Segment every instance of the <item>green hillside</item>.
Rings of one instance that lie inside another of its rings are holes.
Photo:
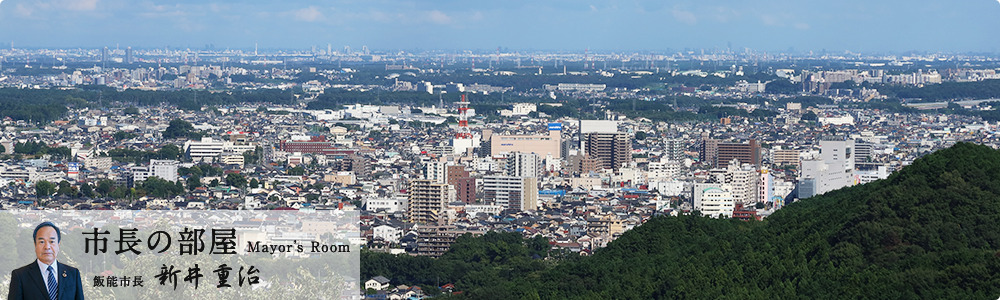
[[[801,298],[806,299],[994,299],[1000,296],[1000,152],[984,146],[962,143],[926,156],[886,179],[866,185],[843,189],[791,204],[761,222],[710,219],[696,216],[658,217],[630,231],[591,257],[562,261],[558,265],[542,268],[514,268],[500,260],[480,268],[508,270],[502,277],[487,281],[455,275],[456,288],[475,298],[542,298],[637,299],[660,298],[717,299]],[[453,255],[450,259],[433,262],[447,261],[451,270],[462,269],[455,265],[459,257]],[[487,241],[470,239],[462,242],[492,244]]]

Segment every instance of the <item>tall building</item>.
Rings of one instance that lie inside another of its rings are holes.
[[[874,149],[874,145],[869,143],[865,143],[861,142],[855,144],[855,165],[870,165],[869,160],[872,156]]]
[[[707,163],[719,168],[726,168],[732,160],[736,159],[741,164],[751,164],[759,166],[761,162],[760,148],[756,140],[752,139],[747,143],[735,143],[721,142],[703,135],[699,150],[699,158],[702,163]]]
[[[584,154],[571,155],[567,161],[568,168],[570,172],[579,175],[586,174],[592,172],[596,172],[600,170],[598,166],[599,162],[595,159],[583,153]]]
[[[617,132],[615,133],[590,133],[587,135],[586,154],[598,161],[598,167],[605,169],[610,169],[617,170],[623,166],[631,162],[632,142],[627,133]]]
[[[855,166],[854,151],[854,141],[850,140],[831,141],[825,140],[820,142],[820,158],[802,161],[801,179],[798,186],[799,190],[799,198],[807,198],[854,184],[854,172]]]
[[[759,201],[760,183],[760,176],[758,171],[752,166],[738,166],[730,163],[727,169],[727,180],[725,183],[729,185],[731,194],[734,201],[747,205],[752,205]]]
[[[735,159],[741,164],[751,164],[759,166],[761,162],[760,147],[755,139],[751,139],[748,143],[718,143],[717,146],[716,162],[714,165],[721,168],[726,168]]]
[[[456,191],[456,196],[457,200],[468,204],[476,202],[476,178],[470,177],[457,178],[452,185]]]
[[[669,161],[679,161],[684,159],[684,155],[685,145],[684,141],[680,139],[666,139],[664,145],[665,145],[664,152],[664,157]]]
[[[757,202],[764,203],[773,202],[775,194],[774,180],[774,176],[771,174],[769,169],[763,169],[759,171],[759,178],[757,186],[758,188],[758,198]]]
[[[464,165],[453,165],[451,166],[447,166],[446,171],[446,183],[450,185],[455,189],[457,200],[466,203],[475,203],[476,185],[476,180],[474,179]]]
[[[133,51],[131,47],[127,47],[126,52],[126,63],[128,64],[132,64],[134,61]]]
[[[693,203],[694,209],[700,211],[702,215],[718,218],[722,217],[731,218],[733,214],[734,207],[736,202],[731,192],[726,184],[710,183],[696,183],[693,188]]]
[[[488,204],[499,205],[505,209],[518,211],[537,210],[538,190],[537,178],[532,177],[522,178],[510,176],[485,176],[483,180],[484,199]]]
[[[104,47],[101,52],[101,59],[102,65],[106,67],[106,65],[109,61],[110,58],[109,51],[108,47]]]
[[[443,183],[437,183],[431,180],[420,179],[411,181],[409,193],[409,205],[408,216],[411,222],[423,224],[437,224],[443,220],[441,214],[445,208],[448,200],[448,185]]]
[[[529,177],[541,177],[544,170],[544,166],[541,158],[539,155],[532,153],[514,152],[509,155],[506,164],[507,169],[506,172],[508,176],[518,177],[522,178]]]
[[[711,138],[707,138],[707,136],[703,136],[699,145],[699,161],[703,164],[707,164],[716,165],[717,154],[719,141]]]
[[[447,162],[437,161],[430,161],[425,164],[423,179],[431,180],[436,183],[447,183]]]
[[[453,226],[417,226],[417,255],[422,256],[439,257],[446,252],[459,234]]]

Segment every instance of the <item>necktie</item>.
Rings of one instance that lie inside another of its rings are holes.
[[[56,279],[53,273],[53,269],[52,266],[48,266],[47,271],[48,271],[47,282],[48,280],[47,286],[49,297],[50,300],[56,300],[57,298],[57,294],[56,296],[57,290],[56,291],[57,286]]]

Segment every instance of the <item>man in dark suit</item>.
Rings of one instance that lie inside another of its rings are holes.
[[[56,261],[59,250],[59,243],[61,239],[61,234],[56,226],[50,222],[44,222],[35,227],[33,238],[37,260],[30,264],[12,271],[8,299],[12,300],[31,299],[46,300],[67,299],[80,300],[84,299],[80,273],[78,269]]]

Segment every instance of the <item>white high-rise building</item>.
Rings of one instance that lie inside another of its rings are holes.
[[[425,166],[423,177],[423,179],[431,180],[435,183],[446,183],[447,177],[446,171],[447,169],[447,162],[437,161],[429,161]]]
[[[542,160],[539,155],[532,153],[515,152],[508,155],[507,164],[507,174],[510,176],[523,178],[530,177],[540,177],[544,168]]]
[[[144,181],[151,177],[155,176],[168,181],[175,182],[178,180],[178,175],[177,171],[179,162],[175,160],[151,160],[148,167],[136,167],[132,168],[134,182]]]
[[[820,154],[818,159],[803,160],[801,178],[798,187],[798,197],[803,199],[855,184],[854,176],[855,162],[853,154],[854,146],[854,141],[848,140],[846,141],[820,141]]]
[[[526,211],[527,210],[537,210],[538,200],[538,183],[537,178],[533,177],[522,178],[510,176],[487,176],[483,178],[484,188],[484,198],[488,203],[501,206],[505,209]]]
[[[733,163],[730,163],[727,168],[726,182],[731,188],[730,190],[735,201],[739,202],[745,205],[751,205],[756,203],[759,199],[759,189],[760,179],[758,171],[751,165],[744,165],[740,167]]]
[[[695,184],[694,189],[694,209],[700,211],[702,215],[717,218],[723,217],[730,218],[733,216],[733,212],[735,205],[735,200],[732,193],[728,190],[728,186],[721,184]]]

